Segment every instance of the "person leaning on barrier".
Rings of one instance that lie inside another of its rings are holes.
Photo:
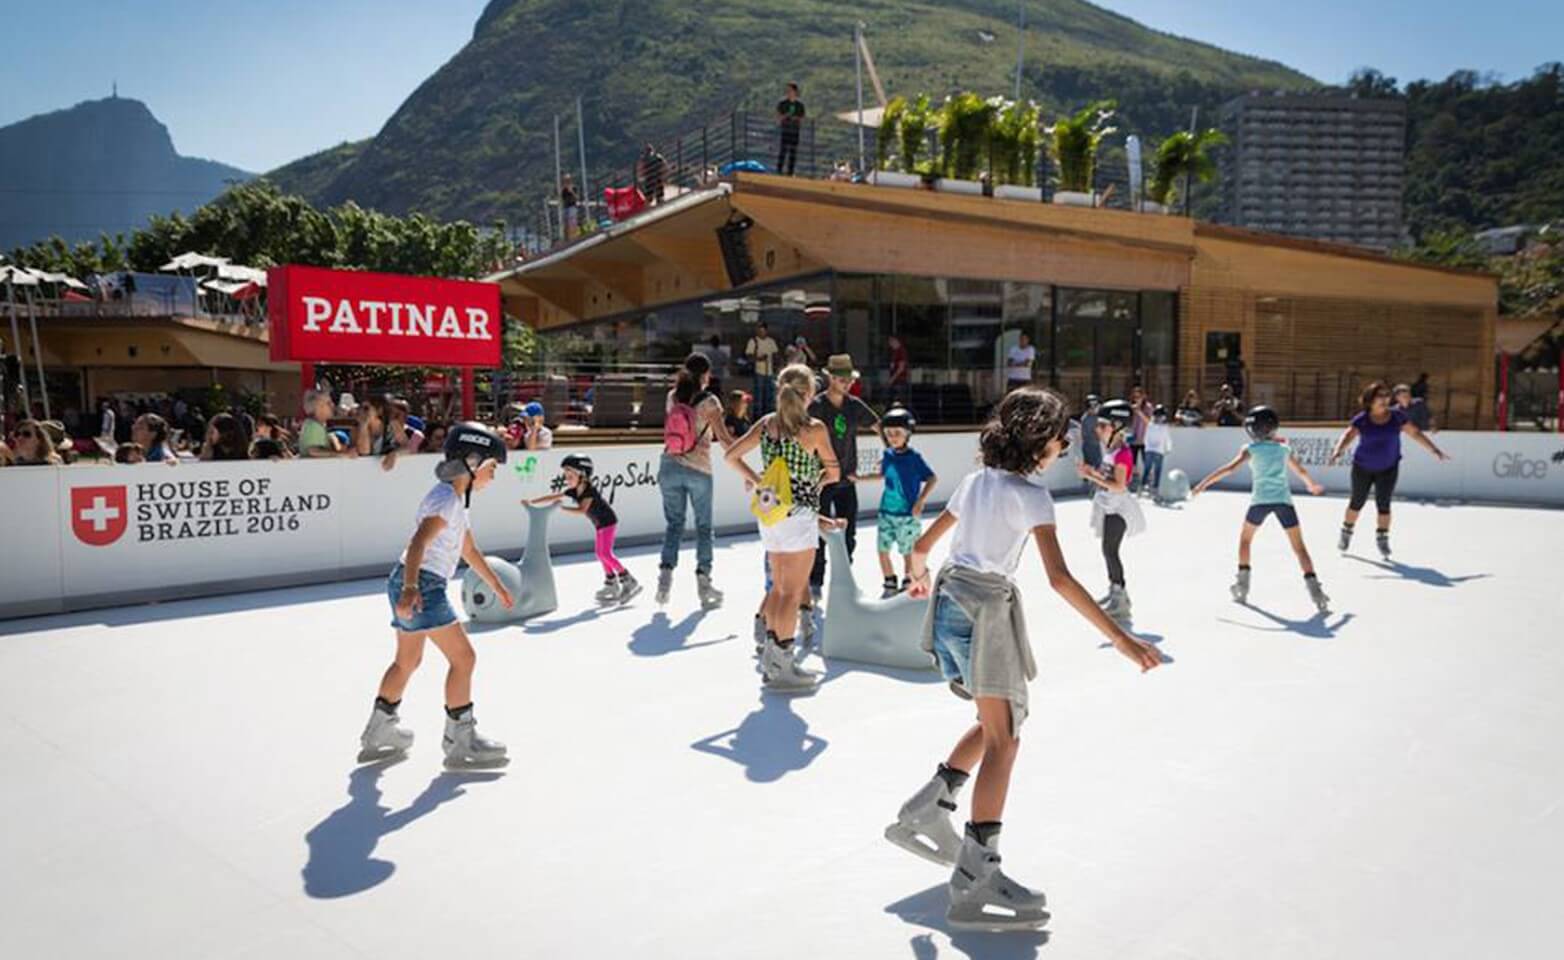
[[[355,457],[358,453],[357,447],[349,443],[340,449],[333,443],[328,430],[328,422],[335,411],[329,392],[319,389],[305,390],[302,403],[306,418],[301,424],[298,434],[299,456],[309,458],[318,458],[344,456]]]
[[[237,418],[228,413],[218,413],[208,422],[205,436],[200,451],[198,459],[205,461],[227,461],[248,459],[248,451],[240,422]]]
[[[9,466],[62,465],[64,461],[56,450],[52,439],[39,420],[25,419],[19,422],[13,435],[13,445],[0,444],[0,465]]]

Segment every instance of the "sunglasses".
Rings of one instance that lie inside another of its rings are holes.
[[[38,435],[30,430],[19,430],[16,434],[17,439],[35,439]]]

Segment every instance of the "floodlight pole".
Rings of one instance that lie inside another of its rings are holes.
[[[8,276],[6,285],[9,308],[10,323],[13,339],[13,347],[19,360],[18,367],[19,377],[22,388],[24,404],[24,417],[31,417],[30,393],[27,384],[24,367],[25,359],[22,354],[20,335],[14,296],[14,285]]]
[[[26,291],[30,327],[33,349],[45,419],[52,419],[42,359],[35,309],[35,305],[31,286]]]
[[[862,65],[863,24],[860,20],[854,27],[855,80],[856,84],[858,152],[858,168],[861,173],[867,170],[866,162]]]
[[[1025,0],[1021,0],[1018,4],[1018,48],[1015,81],[1015,94],[1014,98],[1019,104],[1021,97],[1022,74],[1024,59],[1025,27]]]

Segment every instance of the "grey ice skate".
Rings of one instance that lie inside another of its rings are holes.
[[[783,647],[768,637],[762,657],[762,669],[763,685],[766,690],[784,694],[812,693],[817,687],[820,677],[818,673],[800,668],[796,663],[795,649]]]
[[[949,884],[950,904],[947,919],[951,926],[959,929],[993,931],[997,932],[1040,929],[1051,916],[1043,909],[1047,898],[1040,892],[1034,892],[1002,873],[997,846],[985,846],[969,834],[963,838]]]
[[[1339,552],[1345,553],[1350,547],[1353,534],[1353,529],[1344,525],[1340,532],[1338,542],[1338,548]]]
[[[394,713],[388,713],[377,707],[372,708],[371,716],[361,736],[361,750],[358,756],[358,762],[370,762],[404,755],[410,748],[414,740],[413,732],[399,727],[399,717]]]
[[[888,579],[883,582],[881,600],[893,598],[901,592],[896,582],[892,579]]]
[[[672,567],[661,567],[659,573],[655,596],[655,601],[659,606],[667,604],[671,590],[673,573]]]
[[[797,636],[795,646],[796,653],[795,660],[801,660],[811,652],[818,652],[819,648],[817,643],[818,625],[816,618],[817,607],[800,607],[798,613]]]
[[[470,710],[461,719],[446,718],[443,746],[445,754],[445,765],[451,769],[489,768],[503,766],[509,762],[505,744],[481,736],[476,730],[475,717]]]
[[[951,820],[951,814],[957,809],[956,796],[958,791],[950,790],[941,776],[936,775],[901,806],[896,822],[885,828],[884,835],[890,842],[920,857],[943,866],[955,866],[962,839]]]
[[[610,604],[618,601],[620,596],[620,584],[616,578],[610,578],[595,594],[596,601],[601,604]]]
[[[1233,599],[1240,604],[1246,603],[1250,588],[1250,581],[1251,571],[1247,569],[1240,569],[1233,584],[1230,588]]]
[[[753,633],[756,657],[760,657],[765,650],[767,637],[767,630],[764,616],[758,613],[754,617]]]
[[[1108,599],[1104,606],[1104,610],[1110,618],[1122,624],[1132,620],[1131,602],[1125,586],[1120,585],[1112,585]]]
[[[724,594],[712,585],[710,574],[705,572],[697,572],[697,590],[702,610],[710,610],[718,608],[723,604]]]
[[[1309,576],[1306,580],[1306,585],[1312,601],[1314,602],[1319,613],[1323,614],[1328,612],[1330,599],[1325,593],[1317,578]]]
[[[1391,560],[1391,550],[1388,531],[1377,532],[1376,539],[1377,548],[1383,559],[1387,560]]]
[[[627,603],[644,589],[630,573],[626,572],[620,575],[615,600],[621,604]]]

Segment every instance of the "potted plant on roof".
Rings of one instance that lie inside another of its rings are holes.
[[[905,97],[897,96],[886,105],[877,134],[877,169],[872,172],[869,178],[875,184],[885,186],[918,187],[923,179],[917,170],[919,152],[926,136],[929,112],[927,96],[921,96],[910,103]],[[900,170],[893,169],[892,148],[899,148]]]
[[[977,177],[989,155],[991,131],[1002,99],[998,98],[985,100],[971,92],[962,92],[946,98],[938,114],[939,141],[942,149],[941,164],[942,178],[936,183],[936,189],[947,192],[977,195],[984,191]]]
[[[1092,188],[1097,152],[1103,140],[1117,129],[1110,124],[1116,105],[1113,100],[1103,100],[1088,105],[1069,117],[1062,118],[1048,129],[1059,170],[1059,188],[1054,195],[1053,203],[1066,205],[1095,206],[1095,198]]]
[[[1039,112],[1035,102],[1006,102],[996,117],[993,130],[993,162],[997,184],[993,195],[1000,198],[1042,201],[1042,190],[1035,184],[1039,141]]]
[[[1209,149],[1228,143],[1225,135],[1213,128],[1195,134],[1185,131],[1174,133],[1159,144],[1153,162],[1153,175],[1146,189],[1146,199],[1142,206],[1145,212],[1167,213],[1171,207],[1180,181],[1187,183],[1192,179],[1202,183],[1210,181],[1216,173],[1216,166],[1208,153]],[[1188,195],[1184,197],[1187,212]]]

